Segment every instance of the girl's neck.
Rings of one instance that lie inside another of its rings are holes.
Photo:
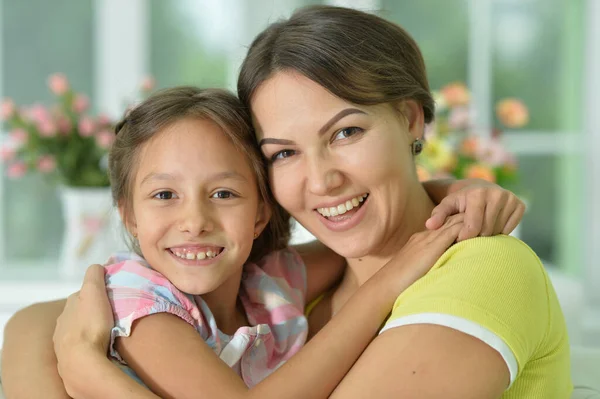
[[[239,292],[241,284],[242,269],[232,276],[214,291],[200,295],[210,310],[215,320],[218,329],[224,333],[232,336],[239,328],[248,324],[245,312],[239,300]]]
[[[339,287],[339,291],[354,292],[397,254],[404,246],[410,237],[415,233],[425,229],[425,222],[430,217],[434,204],[420,184],[411,191],[412,193],[407,200],[402,217],[400,218],[396,232],[370,254],[361,258],[347,259],[348,265],[344,277]]]

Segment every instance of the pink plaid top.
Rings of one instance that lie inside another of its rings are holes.
[[[240,327],[232,337],[220,331],[210,310],[201,297],[181,292],[161,274],[151,268],[143,259],[131,254],[111,258],[111,264],[106,266],[106,286],[113,310],[115,325],[111,332],[110,356],[128,374],[143,384],[134,371],[130,369],[117,352],[114,345],[116,337],[129,336],[134,321],[145,316],[165,311],[177,316],[191,325],[220,358],[240,375],[248,387],[252,387],[266,377],[301,348],[306,341],[308,326],[304,312],[306,288],[306,273],[305,266],[300,257],[294,250],[287,248],[267,255],[257,263],[245,263],[239,295],[247,316],[250,326]]]

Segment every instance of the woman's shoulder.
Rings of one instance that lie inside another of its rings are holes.
[[[504,280],[507,276],[518,276],[522,278],[528,277],[528,279],[545,280],[547,277],[545,273],[543,264],[540,259],[528,245],[515,237],[503,235],[488,237],[478,237],[460,242],[449,248],[440,258],[433,267],[432,271],[444,268],[447,273],[468,274],[473,278],[487,278],[497,275],[502,275]]]

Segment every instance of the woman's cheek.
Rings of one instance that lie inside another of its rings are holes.
[[[296,175],[292,168],[282,168],[272,167],[269,173],[269,180],[275,200],[285,209],[289,212],[293,212],[295,205],[294,199],[299,202],[302,197],[299,186],[301,183],[300,177]]]

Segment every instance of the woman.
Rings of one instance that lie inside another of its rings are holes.
[[[433,101],[429,92],[422,56],[413,40],[399,27],[377,17],[357,11],[332,7],[313,7],[298,11],[289,20],[269,26],[253,43],[240,72],[238,95],[252,110],[258,142],[269,163],[271,187],[278,202],[323,243],[346,258],[349,265],[340,283],[314,305],[308,319],[312,330],[319,330],[359,287],[406,245],[412,235],[422,230],[434,206],[416,178],[414,158],[420,151],[424,125],[433,120]],[[507,398],[566,398],[571,390],[566,329],[556,296],[537,256],[521,242],[505,235],[461,241],[445,252],[427,275],[400,295],[385,326],[334,392],[332,397]],[[88,306],[107,308],[101,275],[93,268],[79,299],[71,298],[56,335],[58,357],[64,359],[64,370],[91,368],[104,362],[106,325],[111,325],[110,314],[89,318]],[[339,207],[355,196],[365,196],[362,205],[340,215]],[[511,222],[509,206],[488,217]],[[116,372],[108,377],[117,381],[120,377]]]

